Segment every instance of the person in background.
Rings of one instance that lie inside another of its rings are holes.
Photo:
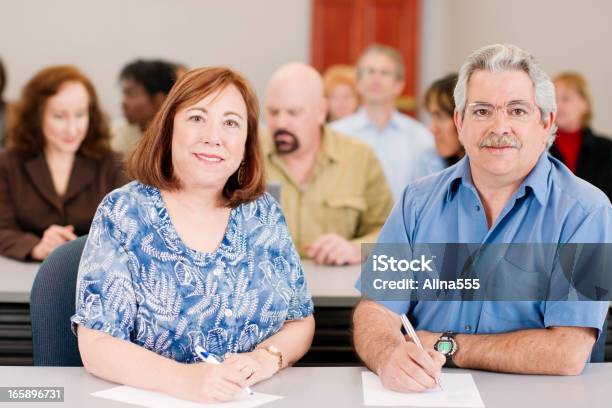
[[[4,89],[5,89],[7,80],[6,73],[2,60],[0,58],[0,150],[4,147],[5,141],[4,143],[7,125],[6,124],[6,116],[7,104],[3,97]]]
[[[331,124],[332,129],[359,139],[372,147],[376,153],[382,165],[388,182],[395,199],[399,198],[407,184],[419,178],[443,169],[446,163],[437,155],[432,136],[424,125],[397,110],[394,102],[401,94],[404,87],[405,68],[401,55],[398,51],[390,47],[381,45],[372,45],[366,49],[359,59],[357,65],[357,87],[362,99],[362,106],[356,113]]]
[[[550,154],[559,159],[573,172],[578,176],[602,190],[612,201],[612,140],[593,132],[590,127],[592,116],[592,106],[589,88],[585,79],[582,75],[572,72],[558,74],[554,79],[557,100],[558,114],[556,123],[558,127],[557,135],[553,144],[550,149]]]
[[[425,94],[425,107],[431,117],[429,128],[434,137],[436,148],[439,154],[446,162],[447,166],[451,166],[457,162],[465,155],[465,151],[459,140],[453,117],[455,108],[453,94],[458,78],[457,74],[450,74],[432,83]]]
[[[264,153],[268,180],[281,184],[281,204],[286,215],[289,228],[301,256],[313,259],[320,264],[339,265],[360,263],[362,258],[360,244],[374,242],[382,225],[392,206],[392,198],[380,164],[372,149],[358,140],[343,135],[325,126],[326,104],[321,76],[313,67],[299,63],[291,63],[282,66],[274,73],[267,87],[265,105],[265,117],[269,132],[264,144]]]
[[[124,119],[113,122],[111,132],[112,137],[111,146],[114,151],[127,155],[134,149],[142,134],[157,112],[177,79],[177,71],[181,69],[175,64],[160,60],[137,60],[125,66],[120,73],[120,84],[123,96],[122,105]]]
[[[245,387],[266,379],[300,359],[310,347],[314,331],[313,307],[299,257],[292,242],[281,210],[276,201],[265,192],[263,163],[258,138],[258,102],[252,88],[241,75],[222,67],[193,69],[178,81],[130,158],[128,168],[135,181],[105,197],[98,209],[81,259],[77,285],[76,312],[71,318],[85,369],[96,376],[115,382],[166,393],[181,398],[201,402],[230,401]],[[198,345],[223,362],[218,365],[202,363],[195,352]]]
[[[360,100],[356,86],[355,68],[348,65],[333,65],[326,70],[323,76],[324,89],[324,93],[327,100],[328,110],[326,120],[328,122],[332,122],[354,114],[360,104]]]
[[[107,193],[127,182],[119,157],[111,152],[109,145],[109,134],[106,119],[100,108],[94,87],[86,76],[73,66],[54,66],[38,72],[25,86],[16,110],[14,122],[7,136],[6,149],[0,153],[0,254],[20,260],[43,260],[58,246],[88,232],[97,205]]]
[[[189,71],[188,67],[184,64],[182,63],[178,63],[174,62],[173,65],[174,67],[177,80]]]

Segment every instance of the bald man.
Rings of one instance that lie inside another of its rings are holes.
[[[325,125],[326,107],[321,76],[313,67],[299,63],[292,63],[280,67],[273,75],[268,85],[265,100],[265,115],[269,133],[263,140],[265,160],[268,180],[281,183],[281,204],[295,244],[301,256],[314,259],[318,264],[337,265],[360,263],[361,259],[360,244],[374,242],[392,207],[392,197],[380,164],[373,150],[363,143],[330,130]]]

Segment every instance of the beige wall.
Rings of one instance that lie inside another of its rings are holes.
[[[172,59],[193,67],[216,64],[228,65],[243,72],[252,82],[260,96],[264,89],[267,79],[276,67],[285,62],[293,60],[308,61],[310,44],[310,0],[304,0],[93,0],[0,0],[0,57],[4,60],[9,76],[7,98],[15,98],[26,80],[39,69],[50,64],[69,63],[78,65],[93,79],[104,107],[113,117],[120,114],[120,94],[116,78],[125,63],[138,57],[158,57]]]
[[[114,116],[120,115],[117,75],[124,63],[138,57],[162,57],[185,63],[192,67],[213,64],[229,65],[247,74],[261,97],[268,77],[278,65],[291,60],[307,61],[309,57],[311,0],[116,0],[94,1],[68,0],[0,0],[0,53],[9,71],[8,98],[14,98],[25,81],[38,69],[49,64],[72,63],[79,65],[95,82],[105,109]],[[608,42],[612,39],[612,2],[604,0],[515,0],[423,0],[423,38],[420,81],[422,90],[434,79],[457,68],[470,52],[483,45],[498,42],[511,42],[533,52],[551,75],[568,68],[583,72],[591,84],[595,108],[594,129],[612,135],[612,56]]]
[[[612,2],[605,0],[523,0],[503,1],[481,0],[424,0],[424,12],[429,12],[429,21],[442,27],[435,35],[424,30],[424,45],[435,45],[437,41],[445,52],[439,56],[435,50],[430,55],[424,46],[424,60],[434,59],[436,63],[432,65],[437,76],[457,69],[470,52],[484,45],[492,43],[513,43],[533,53],[551,76],[564,70],[575,70],[584,74],[591,85],[594,110],[593,128],[612,137],[612,53],[610,43],[612,39],[612,25],[609,20],[612,15]],[[434,77],[431,71],[427,77]]]

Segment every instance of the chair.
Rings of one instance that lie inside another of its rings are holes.
[[[30,299],[30,310],[32,325],[33,362],[34,366],[82,366],[76,337],[71,331],[70,317],[74,314],[75,306],[76,283],[79,263],[87,236],[83,236],[75,240],[67,243],[54,250],[41,265],[33,284]]]
[[[608,332],[610,327],[610,323],[612,320],[612,314],[610,310],[609,310],[604,323],[601,334],[598,340],[594,346],[591,356],[591,362],[601,362],[612,361],[612,356],[609,349],[611,349],[612,341],[612,336],[610,336]]]

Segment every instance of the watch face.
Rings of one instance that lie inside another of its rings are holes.
[[[453,349],[453,345],[451,341],[447,340],[439,340],[436,345],[436,350],[441,353],[445,355],[449,354],[452,350]]]

